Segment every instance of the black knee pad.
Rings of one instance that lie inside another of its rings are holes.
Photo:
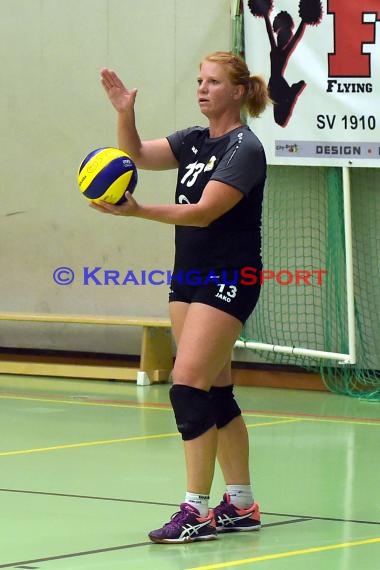
[[[170,389],[169,394],[176,420],[178,430],[181,434],[183,440],[191,440],[197,438],[215,425],[215,421],[209,393],[203,390],[184,385],[176,384]]]
[[[222,387],[212,387],[209,391],[213,408],[213,413],[217,428],[220,429],[224,427],[237,416],[241,415],[241,410],[235,400],[233,392],[233,385]]]

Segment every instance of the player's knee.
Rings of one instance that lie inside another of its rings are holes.
[[[191,440],[197,438],[215,425],[215,421],[209,392],[186,385],[176,384],[170,389],[169,394],[176,420],[178,430],[181,434],[183,440]]]
[[[186,363],[176,361],[171,375],[173,380],[173,387],[179,385],[177,386],[195,387],[199,389],[203,389],[208,390],[209,380],[208,378],[204,378],[201,371],[196,368],[198,367],[190,366]]]
[[[209,392],[213,409],[213,413],[217,428],[220,429],[224,427],[235,418],[241,415],[241,412],[240,408],[235,400],[233,392],[233,385],[229,385],[224,387],[212,387]]]

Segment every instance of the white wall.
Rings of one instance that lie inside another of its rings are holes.
[[[165,225],[101,215],[88,207],[76,184],[76,171],[83,157],[94,148],[116,144],[115,114],[104,93],[99,81],[99,69],[105,65],[116,69],[128,85],[139,89],[136,109],[139,128],[143,138],[162,137],[182,127],[205,122],[197,109],[195,94],[199,60],[206,54],[217,49],[230,49],[230,0],[167,0],[160,2],[143,0],[0,0],[0,51],[2,55],[2,79],[0,88],[1,196],[0,250],[1,268],[0,291],[1,311],[44,312],[167,316],[167,286],[111,286],[83,285],[83,267],[100,267],[121,273],[171,269],[173,253],[173,228]],[[78,326],[13,324],[2,322],[0,326],[0,345],[4,347],[26,347],[120,353],[138,353],[140,331]],[[142,202],[171,202],[174,196],[175,172],[152,173],[141,172],[136,195]],[[53,271],[62,265],[73,269],[76,277],[71,285],[59,286],[52,279]]]

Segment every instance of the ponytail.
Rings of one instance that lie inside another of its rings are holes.
[[[243,105],[249,116],[254,117],[259,117],[266,107],[271,101],[269,95],[267,86],[265,80],[261,76],[253,75],[249,77],[246,96]]]

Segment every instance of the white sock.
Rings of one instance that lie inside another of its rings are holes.
[[[251,485],[227,485],[226,488],[227,492],[230,497],[231,503],[236,507],[242,509],[246,509],[252,506],[253,502],[254,502],[253,497]]]
[[[196,493],[186,492],[185,498],[185,502],[196,508],[199,512],[202,517],[208,516],[209,508],[209,495],[198,494]]]

